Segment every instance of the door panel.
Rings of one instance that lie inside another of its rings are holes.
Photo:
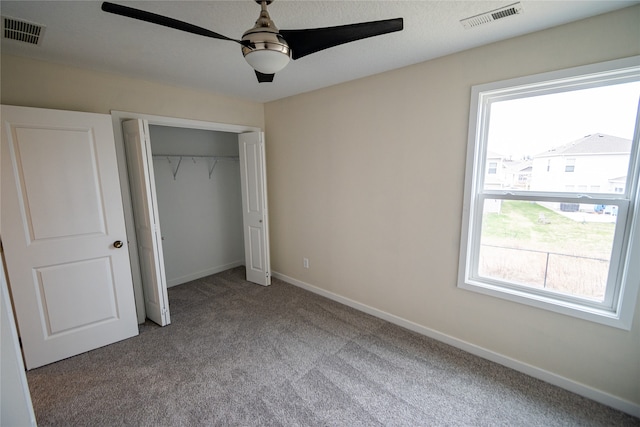
[[[118,249],[112,244],[117,240],[126,242],[126,238],[113,135],[110,116],[96,114],[2,106],[2,207],[0,227],[4,243],[7,267],[27,368],[37,367],[133,336],[138,333],[127,244]]]
[[[123,132],[129,175],[129,179],[138,247],[138,251],[145,304],[146,316],[153,321],[161,326],[170,324],[169,307],[160,228],[151,151],[149,139],[148,123],[143,120],[138,119],[125,121],[123,125]]]
[[[256,271],[264,271],[263,259],[263,255],[262,246],[263,248],[262,235],[263,233],[261,228],[249,226],[250,252],[250,262],[249,260],[250,269]]]
[[[265,286],[271,284],[268,231],[268,217],[266,193],[266,178],[263,135],[258,132],[239,134],[242,195],[246,272],[247,280]]]
[[[47,319],[45,339],[49,339],[54,335],[71,331],[104,321],[110,321],[117,318],[117,313],[114,295],[114,282],[111,274],[112,266],[110,258],[105,257],[97,259],[73,262],[33,269],[37,277],[37,295],[42,318]],[[68,301],[80,298],[85,303],[69,306]],[[68,280],[72,277],[77,280]]]
[[[24,218],[27,222],[31,240],[105,233],[103,198],[99,188],[93,184],[98,180],[95,142],[88,130],[15,128],[16,140],[14,152],[17,158],[19,185],[22,190],[20,196],[22,212],[29,214]],[[66,189],[64,203],[60,203],[60,189]],[[76,176],[86,177],[82,181],[71,179]],[[46,176],[47,186],[40,185]],[[69,217],[74,217],[75,221],[68,221]],[[40,142],[47,138],[46,145]],[[68,166],[69,159],[75,160]]]

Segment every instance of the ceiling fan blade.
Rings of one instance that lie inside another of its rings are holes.
[[[178,20],[153,13],[129,7],[108,2],[103,2],[101,7],[103,11],[131,18],[159,25],[172,28],[194,34],[217,39],[233,41],[243,45],[240,40],[233,39],[206,29]]]
[[[352,24],[340,26],[312,29],[290,30],[280,30],[281,36],[285,39],[292,51],[292,57],[294,60],[319,51],[343,44],[366,38],[403,30],[403,18],[396,18],[384,20]]]
[[[256,70],[254,70],[257,77],[259,83],[268,82],[273,82],[273,81],[275,74],[265,74],[260,72]]]

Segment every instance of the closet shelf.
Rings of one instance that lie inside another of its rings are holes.
[[[191,158],[195,164],[197,158],[205,158],[211,160],[211,164],[209,167],[209,171],[208,175],[210,180],[214,169],[216,165],[219,160],[232,161],[239,161],[239,156],[229,156],[207,155],[197,155],[175,154],[153,154],[152,157],[157,158],[166,158],[171,165],[171,158],[178,158],[177,164],[174,170],[172,171],[174,180],[175,180],[183,158]]]

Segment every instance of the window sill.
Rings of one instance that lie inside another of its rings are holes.
[[[468,279],[458,284],[458,288],[494,297],[569,316],[625,330],[631,330],[631,319],[624,319],[620,314],[620,310],[608,310],[594,307],[573,302],[565,301],[549,296],[541,295],[475,280]]]

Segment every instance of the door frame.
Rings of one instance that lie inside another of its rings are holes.
[[[149,125],[168,126],[182,128],[226,132],[239,134],[249,132],[264,132],[260,127],[247,126],[178,118],[140,113],[111,110],[121,190],[122,194],[125,225],[129,242],[129,252],[138,323],[143,323],[146,317],[142,282],[138,254],[133,211],[129,181],[127,164],[122,125],[123,121],[134,119],[147,120]]]

